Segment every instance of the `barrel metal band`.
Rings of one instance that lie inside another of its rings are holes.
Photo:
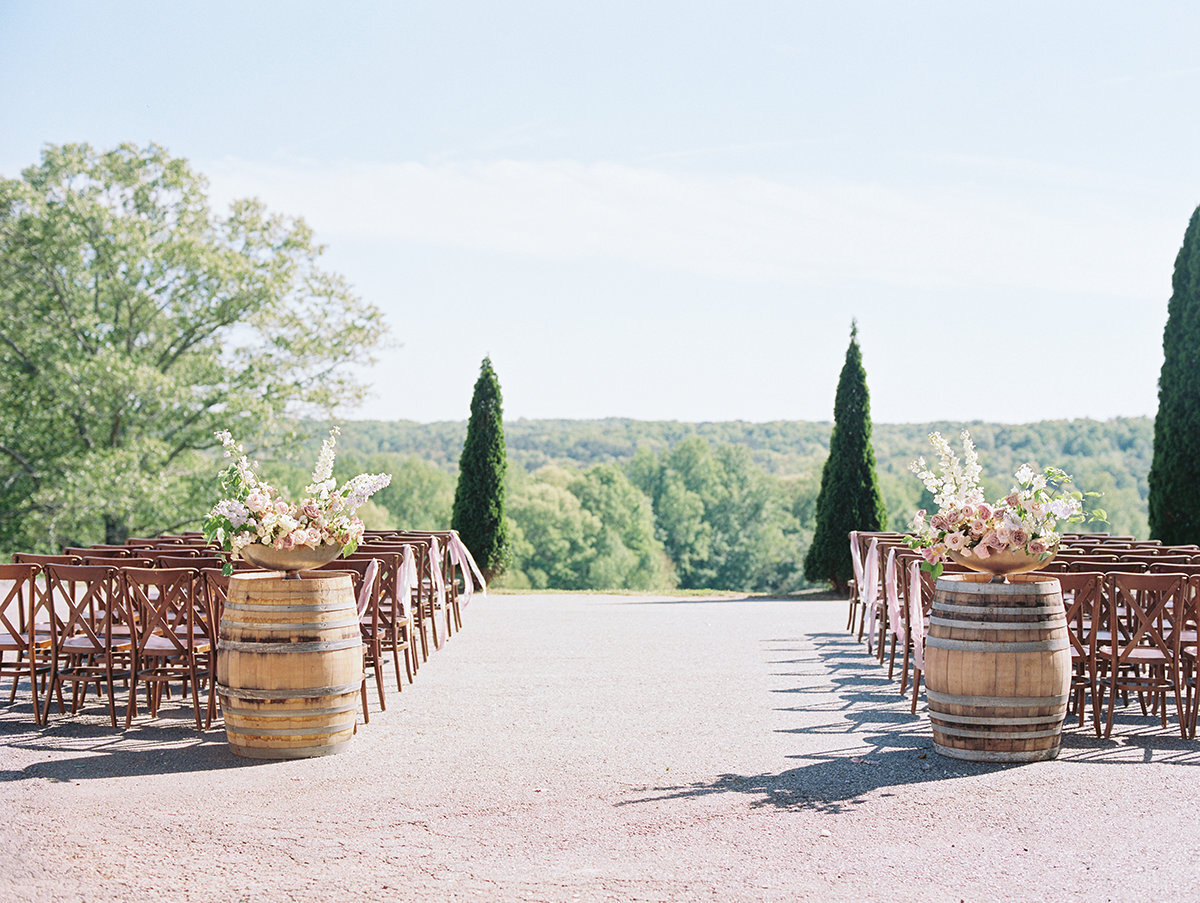
[[[965,725],[974,724],[984,725],[989,723],[1017,725],[1049,724],[1060,725],[1063,719],[1063,711],[1050,715],[1020,717],[975,715],[954,715],[930,710],[929,715],[931,721],[936,722],[942,721]]]
[[[259,728],[250,728],[242,729],[226,722],[226,730],[229,734],[241,736],[286,737],[294,737],[331,735],[354,730],[354,719],[346,722],[302,728],[279,728],[275,729]]]
[[[361,635],[353,638],[331,641],[288,643],[264,643],[221,640],[218,645],[219,651],[245,652],[270,654],[281,653],[299,653],[346,650],[361,647]]]
[[[1055,618],[1033,622],[1016,623],[1012,622],[972,621],[934,617],[930,617],[930,624],[945,627],[968,630],[972,629],[987,630],[1042,630],[1066,627],[1065,615]]]
[[[322,603],[302,604],[284,602],[277,605],[251,604],[247,603],[227,602],[223,611],[278,612],[310,612],[343,610],[351,607],[344,601]]]
[[[927,701],[940,704],[967,706],[1009,707],[1045,706],[1065,704],[1069,698],[1069,694],[1041,697],[994,697],[966,696],[943,693],[926,689]]]
[[[976,750],[945,746],[935,741],[934,746],[935,751],[944,756],[957,759],[971,761],[1008,762],[1028,762],[1048,760],[1056,758],[1060,749],[1060,744],[1039,750],[1013,751]]]
[[[925,649],[933,648],[958,651],[1015,653],[1057,651],[1069,649],[1069,641],[1067,637],[1042,641],[1003,643],[984,642],[934,637],[928,637],[925,641]]]
[[[259,621],[253,622],[235,621],[228,619],[222,619],[222,627],[227,627],[233,629],[245,629],[261,631],[284,631],[342,629],[360,626],[356,616],[352,619],[333,622],[263,622]]]
[[[939,726],[934,729],[948,736],[985,739],[1012,739],[1019,740],[1058,736],[1061,734],[1061,726],[1041,731],[1004,731],[970,730],[946,726]]]
[[[235,688],[218,684],[218,693],[237,699],[266,701],[298,699],[351,694],[358,694],[361,683],[354,683],[343,685],[320,687],[278,689]]]
[[[238,708],[234,706],[228,706],[223,716],[228,720],[232,716],[236,723],[243,723],[249,720],[266,719],[304,719],[344,714],[358,711],[358,700],[342,706],[318,708],[288,709],[258,709]]]
[[[954,605],[936,602],[933,607],[933,612],[950,612],[968,614],[984,612],[991,614],[1019,615],[1028,614],[1065,614],[1065,608],[1060,604],[1041,606],[1018,607],[1004,606],[968,606]]]

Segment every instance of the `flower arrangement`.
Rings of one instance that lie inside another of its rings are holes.
[[[361,474],[346,482],[339,490],[332,474],[335,456],[334,447],[339,431],[335,426],[323,443],[303,500],[294,505],[281,497],[275,488],[259,479],[254,471],[256,465],[247,458],[242,447],[226,429],[216,433],[232,463],[220,475],[221,490],[225,497],[214,506],[204,522],[204,536],[221,544],[236,559],[246,547],[256,543],[281,550],[334,546],[341,549],[343,556],[353,553],[363,536],[364,524],[354,513],[370,496],[390,483],[391,474]],[[232,564],[225,564],[225,574],[232,573]]]
[[[940,511],[932,516],[919,509],[912,523],[909,545],[922,551],[925,569],[939,575],[944,561],[953,553],[963,559],[984,561],[998,554],[1021,552],[1037,560],[1048,561],[1053,555],[1062,537],[1056,530],[1059,522],[1079,523],[1089,519],[1104,521],[1107,513],[1097,508],[1084,515],[1082,492],[1067,490],[1072,478],[1059,468],[1049,467],[1040,472],[1026,463],[1015,472],[1016,483],[1005,497],[989,505],[979,484],[981,469],[968,430],[961,433],[963,452],[961,460],[938,431],[928,437],[938,453],[941,475],[932,471],[922,456],[909,467],[932,493]]]

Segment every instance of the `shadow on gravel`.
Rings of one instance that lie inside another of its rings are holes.
[[[771,691],[793,705],[781,706],[775,711],[798,714],[799,726],[780,728],[778,732],[800,736],[845,735],[846,745],[791,757],[802,763],[779,774],[724,774],[710,782],[648,788],[640,797],[617,804],[624,805],[734,793],[751,797],[750,806],[842,813],[868,802],[867,795],[892,796],[903,786],[989,773],[1020,766],[962,762],[936,755],[924,716],[909,714],[907,701],[877,662],[845,634],[828,633],[767,641],[768,663],[782,667],[771,676],[786,679],[786,686]]]
[[[51,718],[49,726],[39,727],[33,723],[32,706],[7,706],[0,720],[0,748],[41,752],[53,757],[52,761],[38,762],[19,769],[0,769],[0,783],[40,778],[61,783],[116,777],[183,773],[269,765],[271,760],[254,760],[236,756],[230,751],[223,729],[217,726],[204,733],[196,732],[190,710],[178,718],[162,712],[157,720],[141,724],[135,722],[127,732],[112,728],[106,715],[81,714],[67,720]]]
[[[1060,767],[1057,763],[1019,764],[966,762],[937,755],[925,713],[910,714],[910,699],[899,695],[897,680],[888,680],[886,668],[846,634],[827,633],[767,641],[768,662],[778,667],[771,676],[787,679],[787,685],[771,691],[791,704],[775,710],[799,715],[799,726],[779,728],[779,732],[803,737],[846,735],[846,745],[793,757],[803,763],[777,774],[722,774],[713,781],[642,789],[637,798],[618,802],[617,806],[727,794],[748,796],[752,808],[808,809],[832,813],[846,812],[877,798],[897,795],[904,786],[990,774],[1016,768]],[[1200,744],[1163,730],[1154,718],[1118,718],[1118,733],[1108,740],[1093,736],[1090,721],[1081,729],[1071,720],[1065,728],[1059,764],[1100,763],[1136,767],[1142,763],[1200,765]]]

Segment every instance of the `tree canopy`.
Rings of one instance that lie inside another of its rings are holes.
[[[452,524],[488,579],[504,571],[512,556],[505,507],[507,461],[504,434],[501,390],[490,359],[486,356],[481,363],[480,372],[474,387],[467,430],[460,459],[458,480],[453,505]]]
[[[869,410],[869,397],[855,323],[852,327],[850,340],[835,396],[834,422],[829,451],[816,504],[816,529],[805,559],[805,576],[812,581],[826,580],[839,587],[847,584],[853,574],[847,534],[852,530],[876,531],[887,527],[886,508],[875,471],[875,457],[871,442],[872,429]]]
[[[345,365],[364,361],[383,331],[381,312],[355,296],[342,278],[317,266],[321,251],[303,221],[269,213],[258,200],[236,200],[225,214],[210,209],[205,179],[161,147],[124,145],[103,153],[80,144],[46,147],[39,164],[0,184],[0,359],[0,541],[9,547],[52,547],[181,526],[198,518],[211,502],[213,432],[227,427],[240,436],[264,437],[293,417],[319,414],[358,397],[362,389]]]
[[[1200,458],[1195,449],[1200,433],[1200,210],[1199,206],[1193,213],[1176,259],[1163,342],[1163,362],[1159,383],[1159,406],[1154,426],[1154,451],[1149,476],[1148,512],[1151,535],[1167,544],[1188,544],[1200,541]]]

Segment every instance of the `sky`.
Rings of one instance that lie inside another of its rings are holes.
[[[373,395],[347,418],[465,420],[481,358],[490,355],[503,388],[506,419],[625,417],[693,421],[829,420],[852,321],[856,318],[875,422],[1005,421],[1154,415],[1173,263],[1199,195],[1200,4],[1184,3],[632,2],[116,2],[0,1],[0,177],[15,178],[51,143],[159,143],[206,175],[214,204],[257,195],[275,212],[303,217],[326,248],[324,266],[345,276],[362,299],[384,309],[391,332],[375,363],[360,370]]]

